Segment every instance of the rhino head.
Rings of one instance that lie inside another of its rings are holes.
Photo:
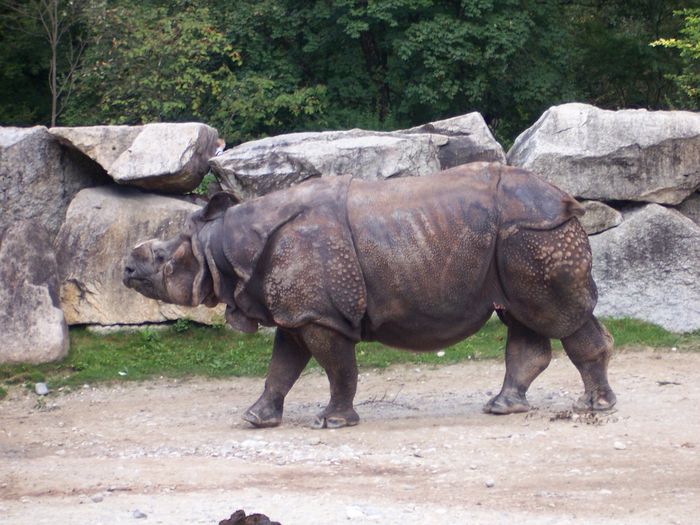
[[[222,217],[228,207],[237,203],[230,194],[221,193],[214,196],[207,206],[190,217],[185,232],[166,240],[153,239],[142,242],[135,246],[125,262],[123,276],[123,283],[146,297],[184,306],[196,306],[202,304],[212,307],[220,302],[215,292],[215,284],[204,253],[204,241],[198,237],[203,224]]]

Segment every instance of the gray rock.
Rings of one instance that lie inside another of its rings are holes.
[[[83,190],[75,197],[68,210],[65,222],[56,239],[56,246],[60,283],[60,301],[68,324],[137,324],[166,321],[186,317],[199,322],[210,323],[221,322],[223,310],[203,307],[191,308],[172,305],[149,299],[125,287],[122,282],[123,259],[139,241],[154,237],[168,237],[180,231],[186,218],[199,207],[180,199],[149,194],[136,189],[113,185]]]
[[[599,201],[583,201],[581,203],[586,212],[584,216],[579,219],[587,234],[590,235],[598,233],[617,226],[622,223],[623,219],[622,214],[613,208]]]
[[[58,303],[58,284],[56,260],[48,231],[35,221],[20,221],[0,234],[0,332],[2,336],[0,347],[0,363],[41,363],[59,360],[67,355],[69,344],[67,325]]]
[[[47,384],[42,382],[40,382],[35,384],[35,393],[38,395],[43,396],[48,395],[49,391]]]
[[[427,133],[442,135],[448,137],[447,143],[439,148],[438,155],[441,169],[446,169],[471,162],[484,161],[506,162],[506,158],[502,147],[494,138],[480,113],[474,112],[468,114],[426,124],[408,129],[401,132],[414,134]]]
[[[145,519],[148,517],[147,514],[144,513],[138,509],[135,509],[132,513],[132,517],[135,519]]]
[[[691,112],[634,110],[606,111],[586,104],[573,103],[553,107],[546,111],[534,125],[519,136],[507,156],[509,164],[529,169],[578,198],[597,200],[627,200],[674,204],[678,204],[700,186],[700,114]]]
[[[351,175],[366,179],[383,179],[394,177],[427,175],[441,169],[437,150],[448,142],[448,137],[442,135],[371,132],[356,129],[348,131],[288,134],[245,143],[226,151],[221,155],[210,159],[210,165],[224,189],[233,193],[242,200],[287,187],[313,177],[344,175]]]
[[[208,170],[208,159],[214,155],[217,147],[218,132],[212,127],[199,123],[153,123],[140,126],[55,127],[48,130],[67,145],[76,149],[96,162],[118,183],[132,185],[147,189],[169,192],[186,192],[196,188]]]
[[[693,220],[696,224],[700,225],[700,192],[696,192],[683,201],[678,207],[677,209],[686,216]]]
[[[653,203],[623,212],[624,222],[617,227],[590,237],[593,254],[593,276],[598,286],[599,296],[596,314],[600,316],[618,317],[631,317],[655,323],[671,331],[686,332],[700,329],[700,232],[700,227],[677,211]]]
[[[109,180],[99,166],[63,146],[42,125],[30,128],[0,127],[0,231],[20,220],[32,220],[45,227],[53,239],[62,224],[70,199],[82,188],[105,183]]]

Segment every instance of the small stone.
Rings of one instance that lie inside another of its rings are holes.
[[[35,384],[35,391],[37,395],[44,396],[46,395],[50,392],[46,383],[41,382]]]
[[[478,468],[476,464],[472,464],[468,467],[472,470],[476,470]]]
[[[614,444],[614,448],[617,450],[624,450],[626,449],[626,445],[623,442],[617,441]]]
[[[613,492],[607,489],[602,489],[598,492],[602,495],[611,495],[612,493]]]
[[[365,517],[364,513],[363,512],[359,507],[355,506],[349,506],[346,510],[346,514],[348,519],[361,519]]]
[[[133,518],[136,519],[145,519],[148,517],[147,514],[144,513],[137,509],[135,509],[132,514]]]
[[[315,438],[311,438],[307,441],[308,445],[312,446],[316,446],[321,444],[321,439],[317,437],[313,437]]]
[[[485,481],[485,485],[487,488],[491,488],[495,486],[495,481],[492,479],[488,479]]]
[[[104,499],[104,498],[101,494],[97,494],[93,496],[92,495],[91,500],[95,503],[99,503],[103,501]]]
[[[445,351],[441,351],[443,350],[436,352],[437,357],[444,357],[445,355]]]

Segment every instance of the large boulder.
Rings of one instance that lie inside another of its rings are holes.
[[[193,308],[176,306],[149,299],[129,289],[122,284],[123,260],[136,243],[149,238],[172,236],[181,230],[186,218],[200,207],[180,199],[144,193],[137,189],[112,185],[80,191],[68,209],[65,222],[56,239],[56,245],[60,282],[60,301],[68,324],[98,324],[105,325],[161,322],[185,317],[203,323],[222,322],[223,309]]]
[[[440,147],[438,153],[441,169],[448,169],[459,165],[477,161],[498,162],[506,163],[506,158],[502,146],[496,141],[480,113],[474,112],[467,114],[426,124],[405,130],[404,133],[428,133],[442,135],[448,137],[447,143]]]
[[[137,186],[146,189],[168,192],[187,192],[197,187],[208,170],[208,159],[216,154],[218,133],[216,129],[201,123],[153,123],[139,126],[53,127],[50,132],[67,145],[74,148],[98,163],[117,183]]]
[[[691,112],[632,110],[610,111],[579,103],[572,103],[553,107],[546,111],[534,125],[519,136],[507,155],[509,164],[529,169],[578,198],[598,200],[626,200],[678,204],[700,186],[700,114]]]
[[[578,219],[588,235],[592,235],[617,226],[622,223],[623,217],[620,212],[604,203],[597,201],[583,201],[581,203],[586,213]]]
[[[700,192],[696,192],[683,201],[678,207],[678,210],[697,224],[700,225]]]
[[[599,289],[599,300],[596,313],[601,316],[637,318],[658,324],[671,331],[684,332],[700,329],[700,227],[677,211],[654,204],[649,204],[624,213],[624,220],[621,225],[589,238],[593,253],[593,275]]]
[[[69,346],[68,331],[64,316],[58,304],[58,282],[56,261],[49,233],[39,222],[27,220],[20,220],[0,234],[0,332],[3,340],[0,346],[0,363],[42,363],[57,360],[66,356]]]
[[[367,179],[383,179],[394,177],[427,175],[440,169],[438,154],[439,147],[448,143],[448,137],[441,135],[373,132],[355,129],[348,131],[298,133],[276,136],[241,144],[210,160],[210,164],[224,189],[234,193],[241,199],[247,199],[287,187],[310,178],[324,176],[349,175]]]
[[[45,227],[51,237],[55,236],[63,221],[69,202],[80,189],[105,183],[108,179],[100,168],[89,160],[61,145],[42,125],[30,128],[0,127],[0,230],[22,220],[33,220]]]
[[[232,192],[243,200],[288,187],[312,177],[347,175],[374,180],[395,177],[427,175],[439,170],[474,161],[506,161],[502,147],[495,141],[483,119],[477,112],[466,115],[394,132],[379,132],[356,129],[345,131],[298,133],[283,135],[245,143],[226,151],[223,155],[210,159],[210,165],[225,190]]]

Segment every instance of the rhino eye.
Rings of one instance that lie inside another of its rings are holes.
[[[165,254],[161,251],[156,251],[154,255],[154,259],[156,263],[161,264],[166,260]]]

